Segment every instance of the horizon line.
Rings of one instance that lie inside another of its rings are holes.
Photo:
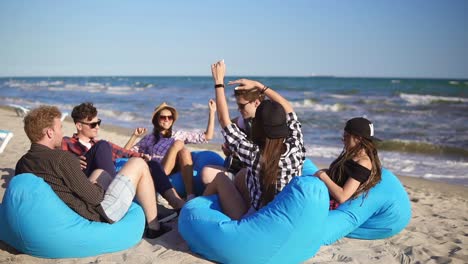
[[[433,77],[415,76],[411,77],[409,76],[405,77],[389,76],[357,76],[335,75],[323,75],[316,74],[312,75],[237,75],[225,76],[225,78],[236,77],[250,77],[273,78],[360,78],[383,79],[428,79],[451,80],[468,80],[468,77]],[[83,78],[90,77],[211,77],[211,75],[146,75],[122,75],[117,75],[18,75],[6,76],[0,75],[0,78],[74,78],[79,77]]]

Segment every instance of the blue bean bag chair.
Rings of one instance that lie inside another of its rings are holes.
[[[212,165],[223,166],[224,161],[222,157],[218,154],[212,151],[195,151],[191,152],[193,164],[193,180],[195,195],[200,195],[203,193],[204,187],[203,183],[201,181],[201,172],[204,166],[208,165]],[[177,172],[170,175],[169,179],[171,183],[181,197],[185,197],[186,195],[185,187],[182,176],[180,172]],[[129,159],[124,158],[116,159],[116,171],[119,171],[128,160]]]
[[[45,258],[72,258],[93,256],[127,249],[135,245],[141,240],[145,224],[145,217],[142,208],[134,203],[124,217],[120,221],[113,224],[89,221],[76,213],[63,202],[43,179],[32,174],[21,174],[13,177],[7,189],[0,207],[0,239],[21,252],[33,256]]]
[[[212,151],[191,151],[192,156],[193,166],[193,183],[195,195],[198,196],[202,194],[205,188],[201,180],[201,171],[206,165],[210,165],[223,166],[224,160],[220,155]],[[181,173],[177,172],[178,173],[171,174],[169,178],[173,186],[181,197],[185,197],[186,195],[185,187]]]
[[[296,177],[276,196],[274,200],[254,214],[240,220],[232,220],[222,213],[217,195],[196,198],[190,201],[182,208],[178,222],[178,230],[192,251],[207,259],[222,263],[297,263],[307,260],[315,254],[321,245],[324,230],[323,226],[328,215],[329,198],[328,191],[323,183],[315,177]]]
[[[371,189],[366,197],[360,196],[339,206],[337,210],[328,211],[329,201],[328,191],[324,185],[318,178],[307,176],[314,174],[317,168],[310,160],[305,160],[303,172],[304,176],[295,178],[272,202],[258,212],[240,221],[233,221],[222,213],[217,196],[199,197],[188,202],[182,210],[179,219],[179,232],[187,242],[191,250],[208,259],[224,263],[295,263],[304,261],[313,256],[321,245],[330,244],[345,236],[352,238],[365,239],[379,239],[393,236],[402,230],[408,224],[411,217],[411,208],[407,193],[395,175],[388,170],[383,169],[381,182]]]
[[[325,224],[325,235],[323,239],[324,244],[328,245],[333,243],[344,236],[351,238],[364,239],[380,239],[390,237],[398,233],[407,226],[411,218],[411,206],[409,198],[404,188],[396,176],[389,170],[382,168],[382,180],[369,191],[367,196],[362,195],[353,200],[349,200],[330,212]]]

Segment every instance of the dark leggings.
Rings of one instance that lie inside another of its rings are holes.
[[[114,163],[112,159],[112,148],[110,144],[106,141],[100,140],[93,147],[92,146],[84,156],[86,157],[87,166],[84,170],[84,173],[89,177],[95,169],[102,169],[109,173],[111,176],[115,176],[116,172]],[[155,161],[149,161],[148,164],[153,180],[155,187],[155,191],[163,195],[165,192],[173,187],[159,162]]]
[[[148,162],[148,163],[155,187],[156,192],[160,193],[162,195],[168,190],[172,188],[173,188],[168,176],[165,173],[162,167],[159,162],[152,160]]]
[[[112,153],[112,148],[110,144],[106,141],[100,140],[93,146],[88,150],[84,156],[86,157],[87,167],[83,170],[85,174],[89,177],[94,170],[99,169],[103,169],[112,176],[115,176],[116,172],[114,163],[112,159],[113,154]]]

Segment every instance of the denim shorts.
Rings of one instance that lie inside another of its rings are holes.
[[[136,192],[136,190],[130,179],[121,174],[117,174],[115,178],[113,179],[105,193],[104,200],[100,203],[107,217],[115,222],[119,221],[126,213],[130,207]]]

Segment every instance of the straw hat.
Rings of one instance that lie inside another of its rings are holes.
[[[173,122],[175,122],[178,118],[178,114],[177,110],[173,107],[169,105],[165,102],[164,102],[158,106],[154,109],[154,111],[152,115],[152,121],[153,121],[156,115],[161,111],[165,109],[170,110],[173,116]]]

